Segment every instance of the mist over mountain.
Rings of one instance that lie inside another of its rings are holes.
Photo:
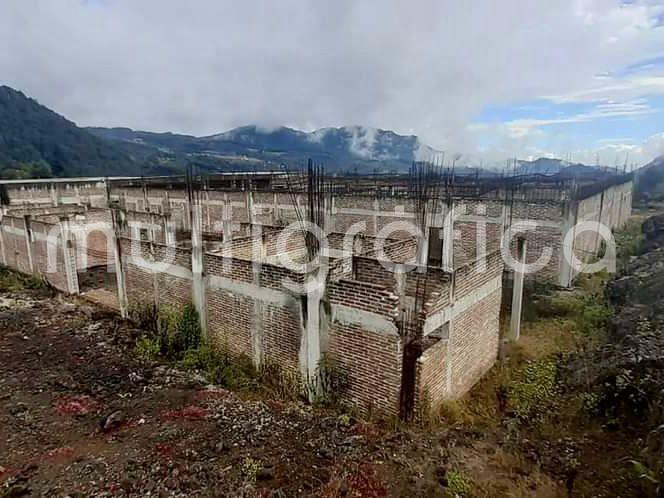
[[[253,125],[235,128],[222,133],[204,137],[197,137],[167,133],[156,133],[132,130],[127,128],[87,128],[90,132],[101,138],[119,143],[153,147],[164,152],[189,154],[198,157],[205,156],[228,160],[248,161],[253,160],[266,167],[277,167],[282,164],[293,166],[302,165],[309,158],[322,163],[331,171],[406,171],[413,160],[429,159],[439,152],[420,142],[416,136],[402,136],[391,131],[357,126],[333,128],[324,128],[311,132],[305,132],[286,127],[266,129]]]

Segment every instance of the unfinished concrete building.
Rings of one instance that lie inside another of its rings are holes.
[[[341,400],[362,410],[404,416],[463,395],[495,363],[500,343],[501,304],[506,271],[502,252],[512,252],[515,260],[533,262],[549,247],[552,257],[532,278],[567,287],[577,271],[562,258],[565,243],[582,261],[601,250],[602,240],[597,232],[587,231],[565,238],[569,228],[584,220],[600,221],[612,229],[622,227],[631,213],[631,179],[617,178],[590,186],[533,181],[458,184],[445,201],[430,207],[431,215],[420,235],[406,232],[400,222],[416,219],[419,206],[399,181],[389,180],[358,192],[357,183],[337,179],[324,198],[325,243],[320,252],[320,266],[314,271],[306,266],[306,236],[297,229],[284,236],[284,227],[297,222],[297,206],[306,204],[306,193],[287,191],[282,175],[251,173],[201,181],[193,195],[181,178],[139,179],[74,179],[38,182],[6,182],[0,185],[3,203],[0,225],[0,263],[23,272],[42,275],[61,291],[84,296],[126,314],[144,304],[174,308],[191,301],[197,308],[206,337],[221,351],[235,357],[249,358],[258,368],[273,365],[315,389],[322,357],[334,360],[347,377]],[[505,237],[526,220],[535,224],[519,237]],[[523,274],[516,274],[514,287],[519,303]],[[417,320],[405,319],[416,310]]]

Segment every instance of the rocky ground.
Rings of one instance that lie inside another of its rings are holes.
[[[472,476],[475,489],[505,490],[516,496],[556,496],[560,485],[543,475],[529,462],[514,463],[516,457],[486,442],[482,433],[439,426],[433,429],[395,427],[356,421],[347,415],[321,410],[295,402],[283,402],[255,393],[234,393],[208,384],[196,373],[181,371],[169,364],[144,364],[134,357],[134,343],[140,331],[99,308],[38,290],[0,293],[0,497],[37,496],[57,497],[118,496],[452,496],[456,491],[467,492],[466,481]]]

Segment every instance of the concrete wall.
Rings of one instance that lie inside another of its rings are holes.
[[[106,191],[105,182],[99,179],[87,180],[72,179],[67,181],[41,181],[30,183],[29,179],[24,184],[6,183],[11,205],[39,204],[55,206],[62,204],[76,204],[89,205],[95,207],[102,207],[106,205]]]
[[[71,292],[68,279],[74,279],[76,275],[68,274],[65,262],[65,252],[63,246],[62,232],[58,225],[37,220],[29,220],[26,227],[26,218],[6,215],[0,219],[0,263],[20,272],[46,278],[55,288],[64,292]],[[49,252],[54,263],[48,266]]]
[[[585,262],[590,260],[597,255],[601,248],[604,240],[596,231],[581,231],[571,229],[576,225],[585,222],[598,222],[608,227],[611,231],[623,228],[631,216],[633,182],[629,182],[613,186],[596,194],[580,200],[571,201],[566,205],[562,225],[563,236],[570,229],[573,235],[572,244],[568,250],[572,251],[578,260]],[[562,287],[571,285],[578,272],[569,265],[561,255],[559,267],[559,283]],[[563,245],[559,247],[562,254]]]

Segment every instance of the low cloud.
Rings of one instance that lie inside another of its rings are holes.
[[[427,0],[406,3],[396,0],[317,2],[302,0],[262,1],[199,0],[193,4],[172,0],[101,0],[4,0],[0,7],[0,73],[5,83],[22,90],[81,125],[124,126],[140,129],[210,135],[241,125],[256,124],[267,128],[284,125],[304,130],[355,123],[419,136],[422,142],[437,148],[479,155],[487,148],[470,125],[486,105],[523,102],[551,94],[560,102],[613,100],[638,106],[637,100],[645,92],[663,92],[662,75],[650,74],[640,80],[631,74],[628,84],[616,76],[596,77],[662,54],[664,31],[656,25],[663,8],[648,1],[625,4],[615,0],[522,0],[460,2]],[[515,136],[516,124],[502,126],[505,132],[495,138],[495,153],[528,154],[532,149],[527,142],[546,124],[522,122],[523,136]],[[639,108],[614,108],[603,113],[639,113]],[[371,137],[358,136],[357,146],[360,151]]]

